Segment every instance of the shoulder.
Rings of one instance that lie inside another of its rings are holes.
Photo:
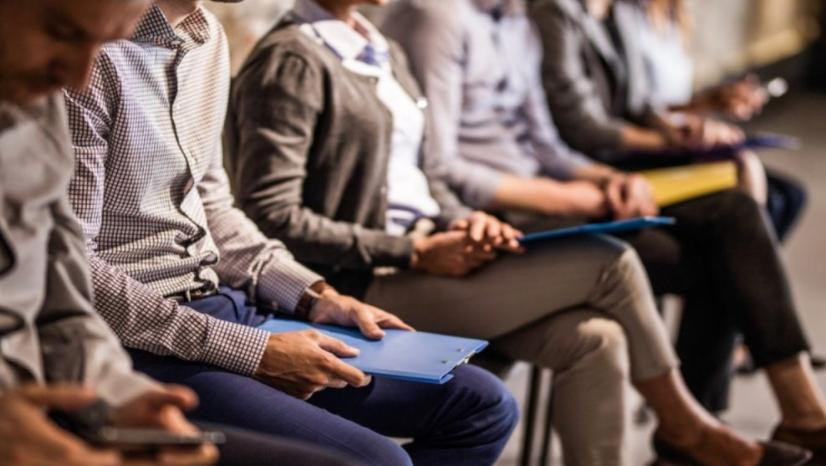
[[[239,78],[253,68],[263,68],[275,70],[286,64],[296,67],[302,67],[312,71],[320,73],[331,65],[331,54],[324,49],[323,42],[318,41],[302,30],[300,25],[294,23],[288,24],[281,23],[270,30],[256,45],[239,72]]]

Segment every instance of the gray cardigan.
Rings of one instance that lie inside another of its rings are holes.
[[[233,86],[226,133],[229,164],[239,204],[267,235],[284,241],[297,259],[322,274],[335,286],[349,293],[360,295],[367,288],[374,266],[408,267],[413,244],[409,238],[392,236],[385,232],[387,201],[387,173],[393,124],[392,116],[376,95],[376,80],[348,71],[333,52],[304,33],[288,15],[259,42],[239,73]],[[441,217],[435,220],[441,227],[469,213],[443,181],[443,169],[438,159],[424,150],[420,158],[432,195],[441,207]],[[398,47],[391,43],[391,62],[396,78],[415,100],[422,96]]]
[[[581,0],[537,0],[532,8],[531,14],[540,32],[544,53],[542,77],[551,112],[563,138],[573,147],[603,161],[611,162],[623,156],[619,151],[621,130],[629,122],[645,124],[654,110],[649,100],[645,65],[638,43],[638,34],[634,29],[635,19],[633,5],[623,0],[613,2],[611,14],[606,26],[588,14]]]

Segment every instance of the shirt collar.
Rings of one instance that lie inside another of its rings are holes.
[[[201,5],[195,12],[187,16],[177,27],[173,28],[157,4],[153,4],[149,11],[143,17],[136,28],[131,40],[135,42],[146,42],[170,48],[183,47],[186,43],[192,48],[206,43],[211,37],[209,21]]]
[[[506,16],[520,14],[526,11],[524,0],[472,0],[473,2],[479,10],[492,14],[498,11],[501,16]]]
[[[334,17],[313,0],[297,0],[293,9],[294,14],[301,20],[311,25],[315,32],[324,42],[330,48],[344,61],[358,59],[368,45],[372,45],[374,51],[380,54],[386,54],[389,50],[389,46],[386,40],[376,27],[360,14],[356,13],[354,17],[358,28],[365,32],[369,39],[338,19]]]

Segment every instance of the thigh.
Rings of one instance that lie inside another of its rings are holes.
[[[410,461],[406,453],[390,439],[354,422],[286,394],[249,377],[227,372],[215,367],[198,363],[191,363],[172,358],[162,357],[139,351],[130,351],[137,369],[165,383],[176,383],[190,387],[199,395],[200,404],[190,415],[195,420],[222,424],[325,446],[342,452],[366,464],[408,465]]]
[[[546,318],[493,341],[492,346],[502,353],[519,360],[540,361],[545,367],[562,372],[580,363],[583,359],[601,351],[606,348],[610,348],[617,367],[625,368],[627,373],[628,361],[627,349],[622,328],[616,321],[612,320],[603,312],[587,310],[569,310]]]
[[[516,416],[516,407],[512,397],[499,379],[481,368],[465,365],[454,369],[454,378],[445,384],[438,385],[379,378],[375,378],[367,389],[348,388],[339,390],[328,389],[313,396],[309,402],[317,406],[389,436],[396,437],[423,439],[446,434],[452,428],[464,424],[458,431],[470,433],[487,426],[513,426],[508,419],[491,419],[490,416]],[[493,436],[500,436],[502,432],[489,432]]]
[[[317,466],[355,466],[360,464],[343,453],[325,449],[309,443],[235,428],[220,424],[197,422],[199,428],[206,431],[220,431],[226,436],[226,442],[218,446],[220,453],[219,466],[248,466],[252,465],[291,466],[302,464]]]
[[[425,330],[482,338],[496,338],[555,312],[582,305],[593,295],[604,271],[618,260],[627,247],[619,241],[603,237],[584,237],[550,242],[527,250],[523,255],[507,254],[466,277],[449,278],[406,271],[384,277],[377,277],[368,289],[366,301],[395,313],[416,327]]]

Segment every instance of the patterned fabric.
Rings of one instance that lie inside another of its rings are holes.
[[[94,68],[90,89],[84,92],[67,91],[66,99],[77,161],[69,194],[87,237],[99,310],[127,346],[186,359],[206,362],[244,374],[253,374],[266,347],[267,332],[218,320],[181,305],[167,297],[194,290],[215,290],[219,283],[246,290],[251,298],[262,305],[292,311],[306,288],[322,278],[296,262],[281,242],[266,239],[240,211],[235,208],[222,162],[220,137],[228,99],[229,67],[226,39],[220,25],[211,14],[200,8],[173,29],[156,5],[141,22],[131,40],[106,45]]]

